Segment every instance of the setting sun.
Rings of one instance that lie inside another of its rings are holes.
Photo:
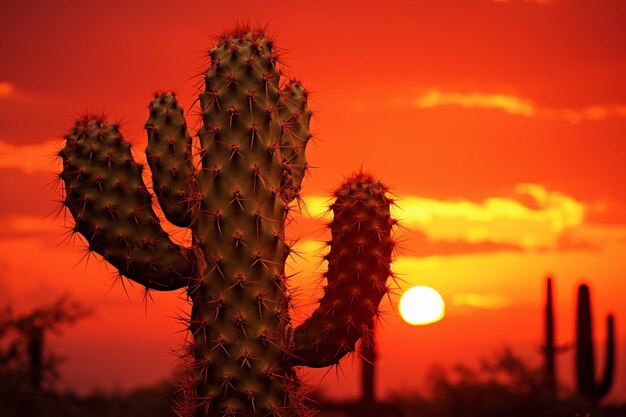
[[[427,325],[439,321],[444,317],[445,311],[445,306],[444,301],[440,294],[435,290],[426,286],[415,286],[406,291],[401,298],[399,302],[399,311],[404,321],[412,325]]]

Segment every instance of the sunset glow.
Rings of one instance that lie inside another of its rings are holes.
[[[284,232],[293,249],[285,268],[293,294],[295,327],[307,319],[325,293],[332,192],[346,178],[363,167],[387,184],[394,199],[390,214],[398,220],[389,293],[382,298],[376,338],[378,391],[382,400],[392,393],[427,389],[431,367],[479,363],[479,359],[509,345],[532,364],[541,367],[544,330],[545,277],[553,276],[557,346],[575,345],[577,286],[584,280],[592,289],[596,351],[601,353],[606,315],[615,314],[617,353],[615,383],[605,401],[626,400],[626,169],[626,34],[626,3],[622,0],[459,0],[373,2],[291,1],[176,2],[118,1],[99,3],[70,0],[62,2],[3,2],[0,8],[0,187],[0,304],[23,312],[66,295],[94,309],[94,315],[46,341],[65,360],[61,367],[61,387],[81,392],[130,389],[173,378],[185,331],[175,317],[190,313],[185,291],[145,293],[141,286],[115,280],[116,270],[96,256],[86,256],[84,239],[74,233],[71,215],[64,214],[56,153],[74,119],[87,112],[103,112],[118,122],[138,161],[146,162],[148,104],[156,91],[175,91],[193,139],[202,124],[197,98],[213,35],[242,20],[266,24],[280,50],[284,79],[295,76],[310,92],[312,138],[306,150],[307,173],[302,182],[301,214],[295,208]],[[342,400],[359,396],[359,360],[341,362],[341,371],[308,370],[305,379],[312,389]],[[564,390],[576,390],[575,353],[572,348],[558,355],[557,374]],[[175,242],[190,245],[190,232],[161,220]],[[152,174],[146,166],[143,178],[150,187]]]

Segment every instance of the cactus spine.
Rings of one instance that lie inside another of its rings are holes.
[[[591,306],[589,286],[581,284],[578,289],[577,324],[576,357],[576,364],[577,378],[579,393],[597,403],[609,392],[612,385],[614,370],[615,341],[614,330],[614,320],[612,315],[608,315],[607,322],[606,361],[604,373],[602,380],[599,385],[596,381],[595,376]]]
[[[261,31],[241,27],[222,36],[210,53],[210,65],[204,76],[205,88],[199,96],[203,124],[199,131],[199,168],[194,162],[193,141],[187,129],[182,109],[173,93],[157,93],[149,107],[147,159],[152,175],[153,189],[167,221],[192,230],[192,247],[184,247],[173,242],[161,226],[153,207],[153,196],[142,180],[142,166],[133,159],[129,143],[123,139],[118,125],[109,123],[102,117],[87,116],[77,121],[66,137],[65,147],[58,153],[63,161],[64,203],[76,221],[73,230],[86,238],[89,250],[99,254],[124,276],[143,285],[146,289],[167,291],[185,288],[192,305],[190,317],[185,320],[190,336],[186,349],[191,359],[185,399],[177,406],[180,415],[233,417],[256,416],[308,416],[294,365],[321,367],[335,364],[353,348],[379,310],[380,299],[389,292],[387,281],[394,244],[390,233],[396,221],[390,215],[385,186],[363,171],[350,177],[336,190],[331,208],[335,217],[329,225],[332,235],[323,297],[316,311],[301,325],[292,330],[289,311],[291,306],[284,266],[293,244],[285,239],[284,229],[300,190],[306,169],[305,148],[310,139],[307,92],[298,81],[281,82],[276,47]]]

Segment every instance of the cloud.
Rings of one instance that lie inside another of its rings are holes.
[[[55,220],[48,218],[24,215],[2,216],[3,227],[0,231],[0,239],[10,239],[35,237],[45,235],[51,235],[60,236],[66,230],[62,225],[62,219]]]
[[[515,96],[495,94],[471,93],[444,93],[436,89],[431,89],[415,100],[414,105],[420,109],[454,105],[466,108],[476,108],[499,109],[511,114],[521,115],[531,117],[535,115],[536,111],[532,102]]]
[[[58,141],[49,141],[44,143],[28,145],[15,145],[0,141],[0,169],[5,168],[13,168],[29,174],[37,172],[51,172],[55,167],[54,163],[55,159],[54,156],[59,147]]]
[[[483,309],[496,310],[505,308],[510,306],[511,302],[509,298],[503,294],[495,293],[479,294],[481,293],[461,293],[452,295],[452,304],[456,306],[466,306]]]
[[[402,232],[402,241],[406,243],[406,253],[420,258],[432,256],[444,256],[470,254],[485,253],[490,253],[506,251],[511,252],[521,252],[525,249],[517,244],[504,243],[500,243],[487,240],[476,242],[469,242],[463,239],[451,240],[431,240],[427,234],[420,230],[411,229],[407,229]]]
[[[9,97],[13,96],[14,95],[16,90],[13,84],[12,84],[8,82],[0,82],[0,98]]]
[[[390,110],[403,110],[408,109],[425,110],[443,107],[457,107],[468,110],[490,110],[501,111],[514,116],[547,120],[565,121],[574,124],[585,122],[598,122],[613,118],[626,118],[626,104],[621,103],[592,105],[578,108],[552,108],[538,106],[532,99],[516,95],[475,91],[471,92],[443,91],[437,87],[433,87],[418,94],[408,94],[404,92],[398,92],[389,98],[375,101],[353,100],[346,103],[347,108],[355,112]]]
[[[549,109],[547,108],[538,110],[538,117],[553,120],[564,120],[574,124],[586,121],[602,121],[613,117],[626,118],[626,105],[597,105],[595,106],[590,106],[579,109]]]
[[[513,115],[551,120],[563,120],[574,124],[589,121],[601,121],[613,117],[626,118],[626,104],[612,104],[594,105],[576,109],[566,108],[544,108],[536,106],[532,100],[514,95],[473,92],[468,93],[452,92],[445,92],[433,87],[413,100],[412,107],[419,109],[427,109],[448,106],[456,106],[468,109],[491,109],[500,110]]]
[[[548,192],[540,186],[532,184],[519,184],[516,190],[517,195],[512,197],[490,197],[479,203],[465,200],[457,201],[444,201],[412,196],[403,198],[398,201],[400,209],[395,213],[406,227],[421,230],[433,241],[456,241],[460,240],[471,243],[491,242],[501,244],[515,245],[528,250],[558,247],[559,236],[566,230],[582,225],[584,218],[585,208],[583,204],[568,196],[557,192]],[[540,200],[536,202],[538,208],[530,208],[518,201],[518,197],[533,192],[539,195]]]

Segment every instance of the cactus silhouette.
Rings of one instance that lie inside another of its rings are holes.
[[[173,92],[157,93],[149,106],[147,159],[151,172],[154,193],[168,222],[192,230],[192,244],[188,248],[175,243],[163,229],[153,207],[153,196],[142,180],[142,166],[133,159],[130,144],[124,140],[117,124],[107,122],[104,117],[86,116],[78,120],[66,136],[65,147],[58,153],[63,161],[64,203],[76,221],[72,230],[84,236],[91,250],[118,269],[119,274],[143,285],[147,291],[185,289],[192,305],[190,317],[185,320],[190,336],[184,351],[191,357],[189,379],[184,384],[184,397],[176,407],[180,415],[232,417],[309,415],[295,366],[323,367],[335,364],[354,349],[358,339],[368,332],[368,322],[379,313],[379,302],[389,291],[390,264],[395,246],[391,233],[396,222],[390,215],[386,186],[362,171],[349,176],[334,193],[333,219],[328,225],[332,235],[323,295],[311,316],[294,330],[290,318],[291,297],[288,290],[285,262],[294,244],[285,238],[285,227],[300,199],[301,182],[307,169],[305,149],[310,137],[307,92],[298,81],[281,82],[275,45],[262,31],[241,27],[222,35],[209,53],[210,65],[204,74],[205,88],[199,96],[203,126],[198,130],[199,150],[195,152],[182,110]]]
[[[615,341],[614,330],[614,320],[612,315],[608,315],[607,322],[606,361],[604,373],[602,380],[598,385],[595,379],[592,322],[590,295],[589,287],[585,284],[581,284],[578,289],[577,324],[576,359],[576,364],[577,378],[579,393],[597,403],[610,391],[612,385],[614,370]]]
[[[567,344],[557,345],[555,341],[555,320],[553,294],[553,277],[547,277],[546,282],[546,296],[545,313],[544,344],[542,348],[544,357],[544,364],[546,376],[546,382],[552,393],[556,393],[558,384],[556,378],[556,358],[557,354],[564,353],[571,347]]]
[[[47,343],[47,336],[51,333],[59,333],[59,329],[64,325],[71,324],[92,314],[91,310],[84,307],[79,302],[70,302],[67,298],[63,297],[50,305],[39,307],[28,313],[18,316],[14,316],[10,308],[0,311],[0,341],[5,332],[12,330],[18,335],[15,339],[9,342],[0,344],[9,345],[6,353],[0,352],[0,367],[11,368],[12,362],[19,362],[20,356],[25,355],[28,371],[28,377],[31,388],[35,390],[42,390],[44,383],[58,377],[58,359],[49,350]]]

